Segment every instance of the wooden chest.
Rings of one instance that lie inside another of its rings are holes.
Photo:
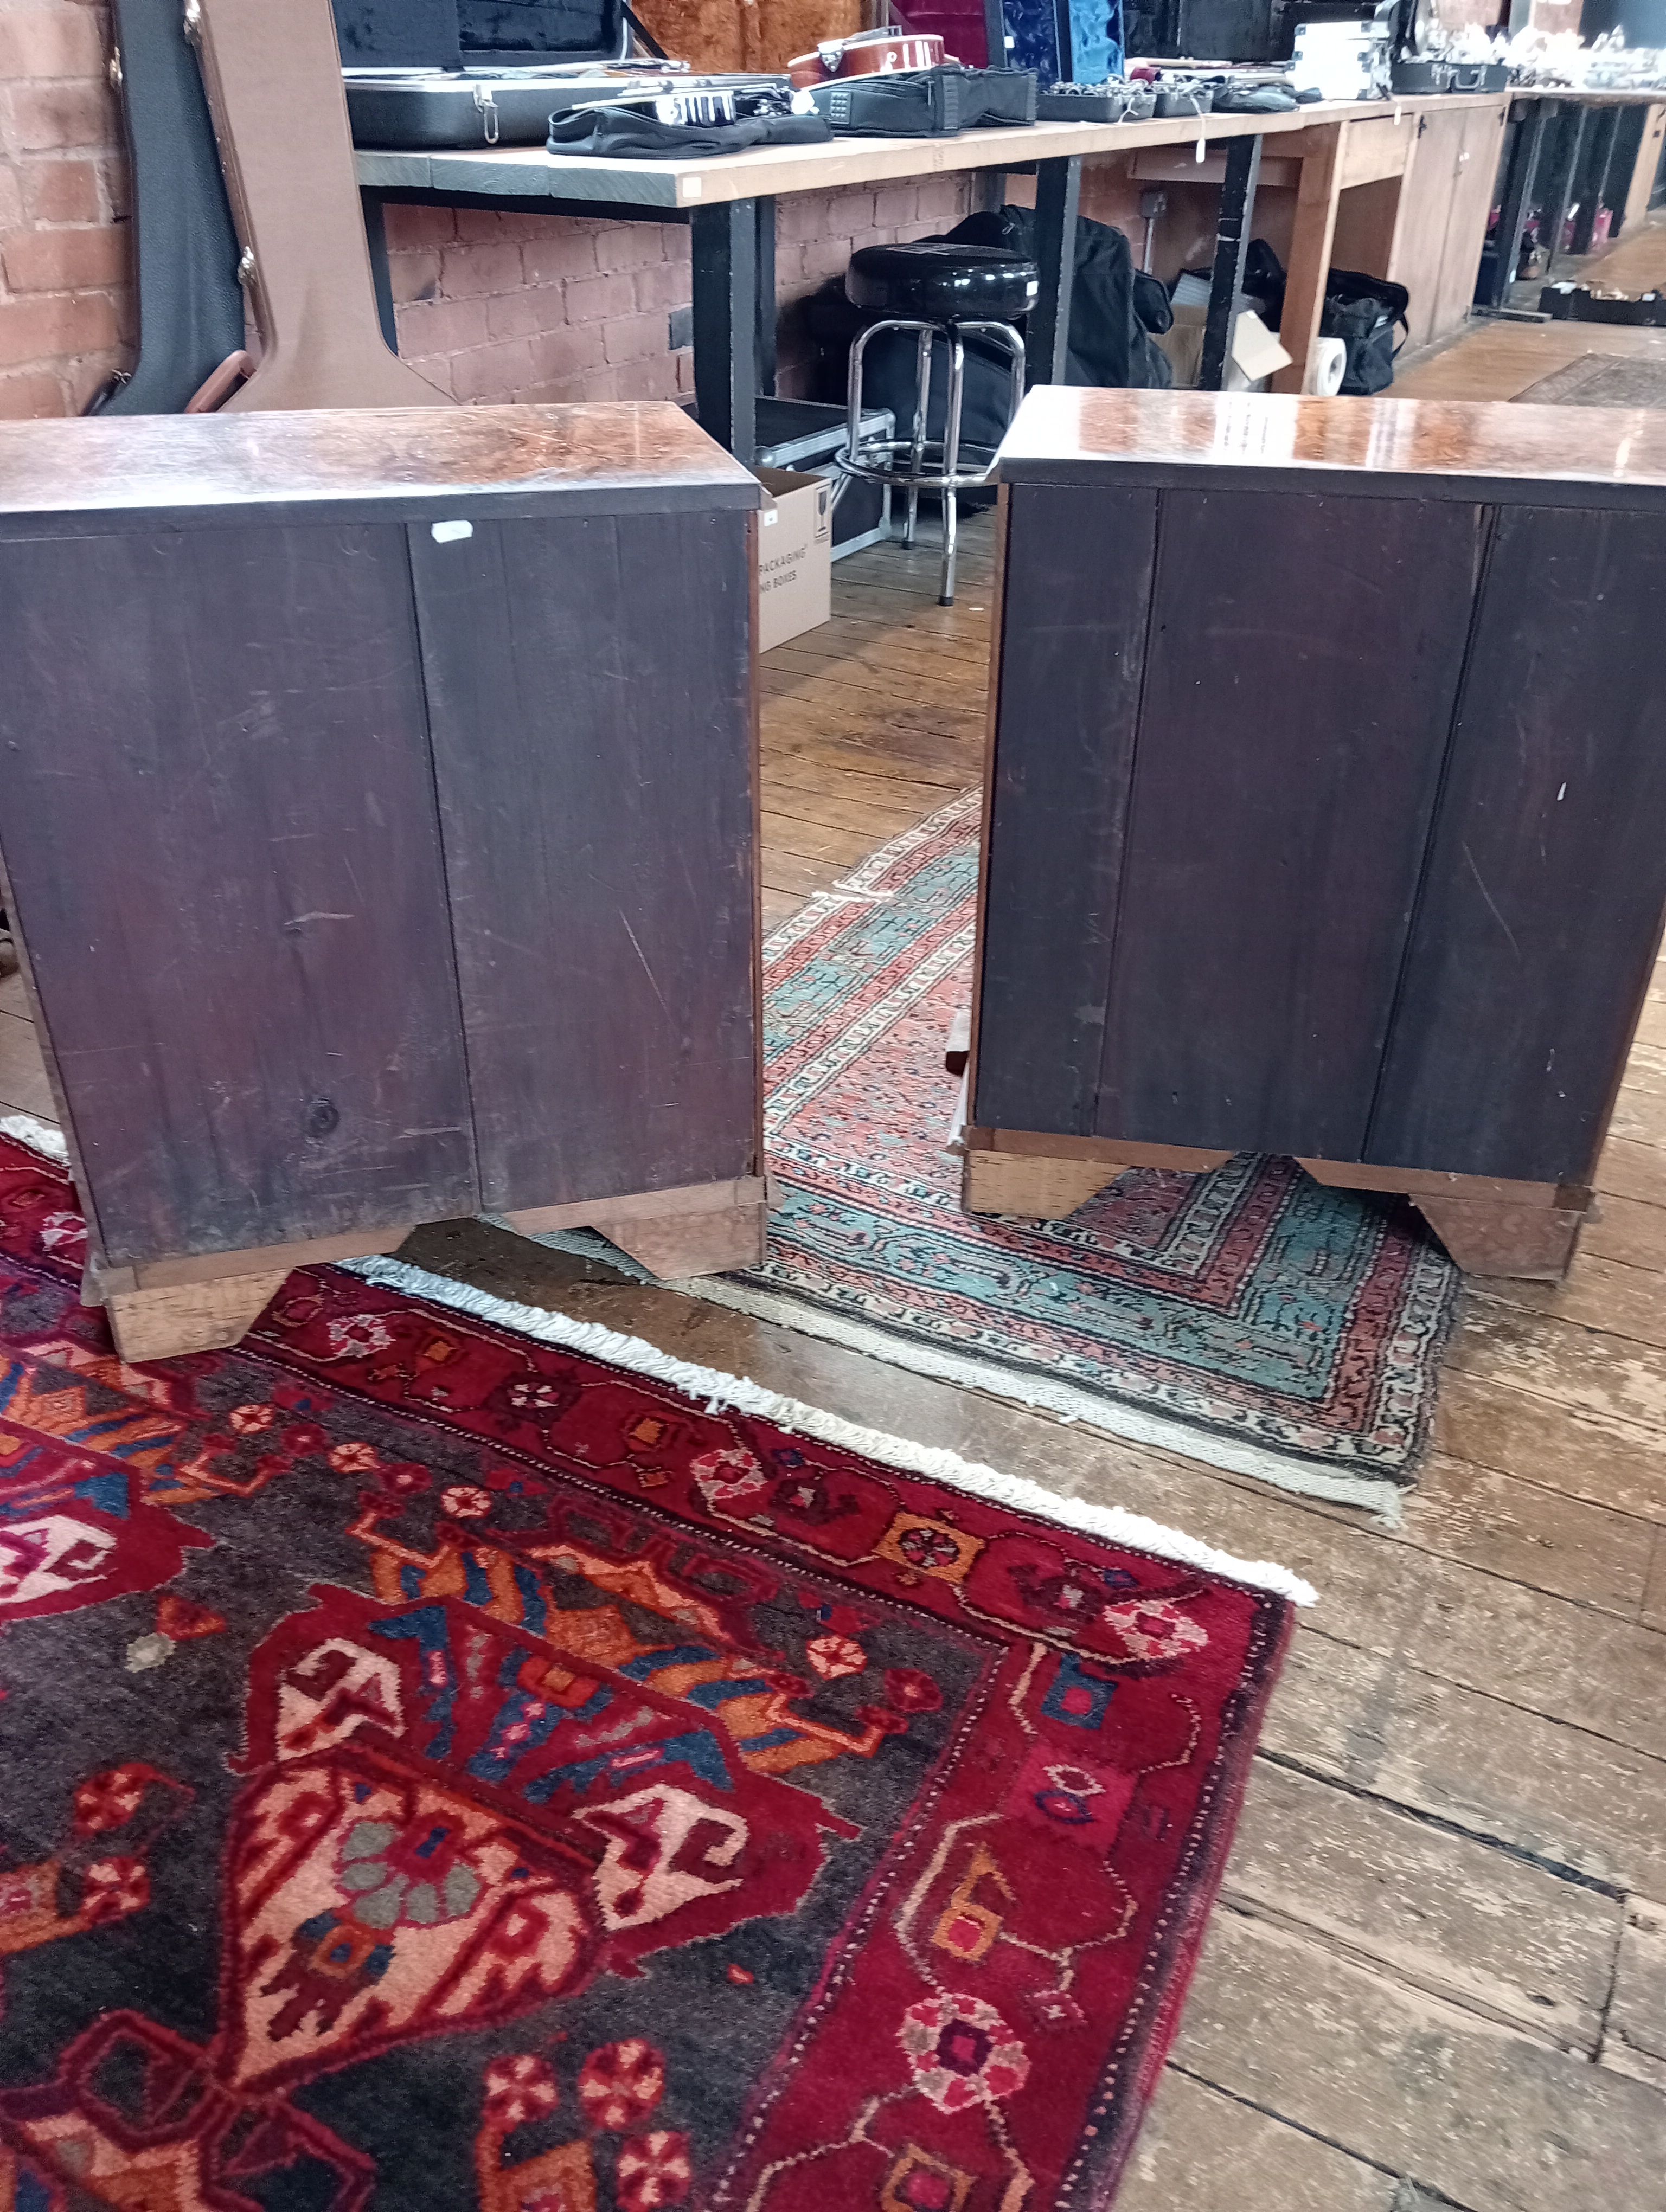
[[[762,1221],[752,646],[755,481],[672,406],[589,406],[90,420],[0,425],[0,849],[93,1244],[89,1278],[135,1358],[232,1340],[294,1262],[392,1249],[416,1222],[496,1212],[531,1228],[591,1222],[661,1273],[689,1273],[759,1257]]]
[[[1666,896],[1666,764],[1656,660],[1666,584],[1666,419],[1631,411],[1048,389],[1031,394],[1004,450],[1004,556],[970,1114],[968,1201],[977,1211],[1066,1212],[1128,1163],[1206,1168],[1242,1149],[1292,1155],[1328,1182],[1409,1193],[1465,1267],[1553,1276],[1566,1263],[1656,952]]]

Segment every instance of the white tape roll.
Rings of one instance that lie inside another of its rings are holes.
[[[1346,370],[1347,353],[1345,343],[1341,339],[1322,337],[1313,340],[1303,389],[1310,394],[1324,397],[1335,396],[1338,392]]]

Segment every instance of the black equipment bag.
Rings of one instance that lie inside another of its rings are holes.
[[[938,136],[978,127],[1030,124],[1036,120],[1037,90],[1035,73],[1022,70],[977,70],[948,63],[927,70],[858,75],[811,88],[811,98],[838,135]]]
[[[666,123],[637,107],[621,106],[571,112],[550,118],[547,149],[551,153],[653,161],[709,157],[757,147],[825,143],[833,136],[825,120],[818,115],[762,112],[712,123]]]
[[[1340,391],[1345,396],[1366,396],[1385,390],[1393,381],[1393,363],[1398,350],[1394,343],[1395,326],[1406,327],[1410,295],[1405,287],[1368,274],[1332,268],[1328,276],[1320,325],[1321,335],[1341,339],[1347,348],[1347,362]]]
[[[1112,227],[1084,217],[1078,221],[1065,381],[1072,385],[1159,388],[1172,385],[1172,368],[1150,334],[1170,328],[1173,318],[1166,290],[1158,279],[1135,270],[1128,238]],[[982,211],[966,218],[947,234],[952,242],[1001,247],[1035,258],[1035,210],[1010,204],[997,211]]]
[[[910,137],[955,135],[963,128],[963,71],[943,67],[917,71],[863,74],[811,87],[809,96],[836,134],[895,136]]]
[[[961,72],[965,80],[962,100],[964,129],[1033,124],[1037,118],[1038,84],[1035,71],[1023,69],[968,69]]]
[[[1073,385],[1166,387],[1172,383],[1171,365],[1149,333],[1170,328],[1173,313],[1161,281],[1136,270],[1127,237],[1108,226],[1084,218],[1079,223],[1069,331],[1067,381]],[[1010,388],[1009,358],[1000,347],[971,336],[966,337],[962,443],[987,453],[999,442],[1006,428]],[[891,410],[903,436],[913,423],[917,349],[913,333],[893,332],[871,341],[864,357],[864,405]],[[810,302],[810,326],[827,362],[824,397],[842,399],[849,346],[866,318],[844,297],[842,280],[834,280]],[[1034,258],[1034,210],[1011,205],[967,217],[947,235],[953,242],[1003,248]],[[940,439],[946,401],[947,354],[940,344],[934,350],[926,434]],[[994,498],[992,492],[961,495],[963,505]]]

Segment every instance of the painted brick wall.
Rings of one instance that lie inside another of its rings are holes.
[[[669,314],[690,299],[688,232],[670,227],[431,209],[389,209],[387,228],[402,351],[440,387],[462,402],[675,398],[691,391],[691,357],[667,348]],[[113,369],[130,365],[137,329],[126,225],[126,170],[117,105],[105,73],[111,33],[106,9],[91,0],[0,0],[0,418],[76,413]],[[945,229],[967,210],[967,179],[952,177],[782,200],[778,227],[777,283],[781,307],[781,387],[788,393],[808,389],[811,362],[800,304],[827,277],[841,271],[852,247]]]
[[[117,106],[105,73],[109,31],[105,9],[72,0],[0,0],[0,417],[76,413],[114,368],[131,357],[132,314],[125,215],[126,178]]]

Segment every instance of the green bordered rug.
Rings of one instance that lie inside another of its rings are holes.
[[[1319,1187],[1287,1160],[1243,1154],[1210,1176],[1132,1171],[1063,1221],[970,1218],[959,1206],[959,1160],[949,1148],[959,1087],[943,1064],[950,1018],[969,999],[977,871],[977,794],[967,793],[892,842],[774,934],[766,949],[767,1146],[779,1196],[764,1266],[678,1288],[953,1383],[976,1388],[1308,1494],[1393,1512],[1426,1449],[1440,1355],[1456,1315],[1458,1273],[1402,1200]],[[563,1234],[550,1242],[617,1257],[599,1239]]]

